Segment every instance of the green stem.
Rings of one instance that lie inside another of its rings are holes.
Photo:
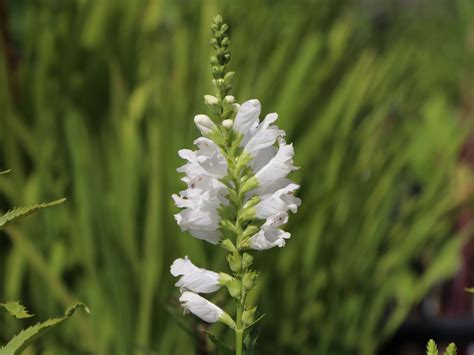
[[[236,355],[243,355],[243,327],[242,320],[243,308],[243,304],[239,301],[238,300],[237,308],[236,323],[235,334],[235,338],[236,344],[235,342]]]

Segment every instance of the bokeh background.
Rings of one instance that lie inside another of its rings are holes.
[[[28,354],[165,354],[214,354],[198,321],[182,315],[168,267],[174,258],[188,255],[198,264],[214,270],[225,270],[225,253],[181,232],[174,221],[171,194],[184,188],[175,169],[182,164],[176,151],[190,146],[199,133],[193,125],[193,115],[204,112],[203,95],[210,92],[209,27],[213,16],[220,12],[231,26],[232,69],[236,71],[234,96],[240,101],[258,97],[265,113],[279,112],[279,123],[295,146],[298,171],[293,177],[301,184],[302,207],[287,226],[293,235],[285,248],[257,254],[257,268],[263,272],[256,295],[265,314],[258,345],[258,354],[401,354],[424,353],[415,343],[425,343],[430,335],[440,341],[455,340],[464,354],[474,330],[472,298],[463,288],[474,285],[474,253],[472,243],[474,144],[474,2],[470,0],[390,0],[244,0],[240,1],[154,0],[0,0],[0,170],[11,168],[13,173],[0,178],[1,208],[5,210],[13,206],[67,197],[67,203],[29,218],[0,235],[0,300],[21,300],[40,320],[58,314],[77,298],[89,304],[92,315],[77,315],[30,347]],[[4,342],[28,323],[1,317],[0,340]],[[224,294],[217,294],[213,300],[226,308]],[[216,325],[210,329],[226,339],[225,330]]]

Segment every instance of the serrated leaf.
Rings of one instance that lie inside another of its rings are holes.
[[[10,315],[18,319],[28,318],[34,316],[30,314],[29,314],[26,308],[17,301],[13,301],[15,302],[0,303],[0,308],[2,308],[6,310]]]
[[[85,304],[81,302],[77,302],[66,310],[63,317],[54,318],[27,328],[23,330],[9,341],[4,347],[0,349],[0,355],[15,355],[19,354],[28,347],[28,346],[34,339],[38,337],[48,329],[61,323],[67,319],[72,316],[77,308],[83,308],[89,314],[89,309]]]
[[[42,203],[30,206],[24,207],[18,207],[11,210],[6,213],[0,217],[0,227],[3,227],[14,220],[24,217],[32,213],[37,211],[37,210],[53,206],[64,202],[67,199],[63,198],[58,200],[46,203]]]

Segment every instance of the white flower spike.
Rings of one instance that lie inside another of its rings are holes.
[[[216,16],[211,27],[213,35],[211,44],[217,52],[211,59],[214,93],[203,97],[212,115],[212,119],[206,115],[196,115],[194,121],[202,136],[195,140],[196,150],[182,149],[178,155],[187,162],[176,171],[184,174],[182,181],[187,185],[186,189],[172,196],[177,207],[181,209],[174,217],[183,231],[187,231],[194,237],[220,246],[228,252],[227,259],[232,274],[220,273],[197,267],[187,257],[174,260],[170,270],[171,274],[180,279],[175,283],[182,293],[180,300],[186,312],[191,312],[205,322],[212,323],[220,321],[235,331],[235,355],[243,355],[243,344],[246,336],[251,336],[247,331],[259,320],[256,306],[247,300],[247,295],[254,288],[258,278],[258,272],[252,270],[254,252],[284,246],[291,235],[283,229],[289,218],[290,212],[295,214],[302,201],[294,194],[300,188],[287,177],[296,168],[293,163],[294,148],[285,139],[286,133],[275,124],[279,116],[275,113],[269,113],[260,121],[261,105],[258,99],[251,99],[239,105],[231,93],[233,73],[227,70],[230,59],[228,28],[220,16]],[[222,287],[226,287],[230,296],[236,300],[235,321],[220,308],[199,295],[199,293],[213,293]]]

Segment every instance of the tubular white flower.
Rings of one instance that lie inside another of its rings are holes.
[[[289,239],[291,236],[291,234],[282,230],[277,228],[284,224],[288,222],[288,214],[285,212],[281,212],[267,218],[266,222],[262,226],[259,232],[254,235],[249,239],[250,243],[250,247],[255,250],[266,250],[277,246],[282,248],[286,243],[285,239]]]
[[[261,195],[267,194],[275,191],[287,185],[288,180],[285,178],[289,173],[298,169],[293,164],[293,160],[294,150],[292,144],[287,144],[282,137],[278,140],[279,147],[274,156],[264,165],[257,171],[255,172],[255,176],[259,184],[258,194]]]
[[[206,135],[213,131],[213,130],[217,128],[217,127],[213,121],[206,115],[202,114],[199,114],[194,117],[194,121],[197,127],[201,132],[204,135]]]
[[[188,189],[180,193],[181,196],[174,195],[172,196],[178,208],[184,208],[181,212],[175,215],[175,219],[183,231],[189,231],[191,235],[199,239],[205,240],[213,244],[217,244],[220,240],[222,236],[219,230],[218,231],[220,220],[217,209],[220,204],[229,203],[220,195],[218,191],[206,191],[196,188],[194,189]]]
[[[253,99],[245,102],[240,106],[236,115],[234,122],[234,129],[245,136],[251,129],[255,129],[258,125],[259,117],[261,109],[260,101]]]
[[[217,291],[221,287],[219,283],[219,275],[218,273],[197,267],[191,262],[187,256],[184,258],[179,258],[174,261],[170,268],[171,274],[176,277],[182,276],[175,285],[175,286],[179,287],[181,292],[188,291],[192,291],[198,293],[209,293]]]
[[[172,196],[178,208],[184,208],[181,212],[175,215],[175,219],[183,231],[189,231],[192,236],[209,242],[216,245],[220,240],[222,235],[219,229],[220,218],[216,209],[221,205],[227,205],[229,201],[225,198],[226,186],[218,180],[227,174],[227,164],[218,147],[213,141],[207,138],[201,137],[194,141],[198,148],[196,151],[185,149],[179,151],[179,155],[188,162],[176,171],[187,174],[181,179],[188,184],[188,189],[181,191],[179,195]]]
[[[190,312],[192,313],[204,321],[210,323],[214,323],[220,320],[220,319],[225,313],[222,309],[195,293],[186,291],[181,296],[179,299],[185,312]]]
[[[290,211],[295,214],[299,205],[301,204],[301,200],[292,194],[299,188],[299,185],[291,183],[285,187],[276,191],[272,194],[268,194],[261,197],[261,201],[257,204],[256,209],[256,215],[258,218],[265,219],[275,215],[279,213],[284,212]]]

